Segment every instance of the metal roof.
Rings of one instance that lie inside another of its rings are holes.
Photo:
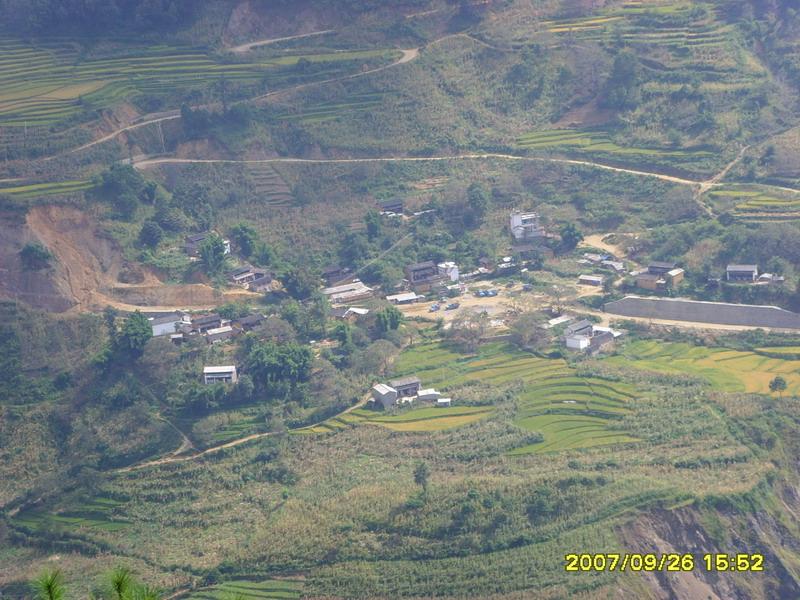
[[[420,384],[420,379],[415,376],[409,376],[407,377],[401,378],[390,381],[391,386],[395,388],[415,384]]]
[[[208,366],[204,367],[203,372],[204,374],[227,373],[235,372],[237,368],[233,365],[229,366]]]

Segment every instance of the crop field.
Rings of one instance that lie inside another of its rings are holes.
[[[187,596],[187,600],[226,600],[236,598],[243,600],[288,600],[300,598],[302,586],[300,582],[285,580],[248,581],[244,580],[236,580],[227,582],[204,589]]]
[[[542,443],[515,449],[512,454],[538,453],[638,441],[617,427],[621,418],[630,413],[629,402],[637,393],[629,384],[577,376],[565,360],[541,358],[520,352],[502,344],[490,344],[481,348],[477,356],[466,357],[452,351],[440,342],[430,342],[413,346],[400,355],[396,364],[399,374],[415,374],[421,378],[424,385],[452,393],[454,403],[458,403],[458,387],[467,384],[489,384],[497,386],[518,382],[525,386],[517,398],[517,406],[513,420],[514,424],[526,430],[540,432],[545,439]],[[468,423],[467,414],[458,415],[456,411],[473,410],[472,416],[480,415],[491,407],[454,407],[447,409],[426,409],[410,411],[401,415],[375,418],[370,421],[401,430],[433,430],[433,426],[427,427],[426,417],[434,418],[442,410],[451,411],[444,421],[454,426],[462,424],[458,417]],[[357,423],[361,410],[355,413],[345,423]]]
[[[0,197],[5,196],[22,199],[31,199],[42,196],[51,196],[64,195],[86,191],[92,187],[91,181],[74,180],[74,181],[51,182],[5,187],[0,187]]]
[[[684,149],[627,147],[621,146],[614,142],[605,131],[564,129],[539,131],[524,134],[516,140],[516,148],[533,151],[567,152],[573,154],[589,156],[606,156],[612,159],[630,161],[641,163],[666,162],[689,168],[697,161],[711,159],[714,154],[709,148],[690,148]]]
[[[16,126],[50,124],[69,118],[84,110],[108,107],[138,93],[158,95],[204,86],[221,80],[264,84],[272,90],[302,79],[324,79],[355,70],[353,66],[389,60],[395,54],[391,51],[369,50],[283,55],[261,58],[250,62],[226,61],[202,49],[176,46],[151,46],[131,45],[116,56],[83,58],[79,45],[67,38],[30,43],[19,39],[0,38],[0,126]],[[302,59],[315,64],[312,75],[306,76],[295,68]]]
[[[788,190],[772,186],[759,184],[745,184],[739,185],[731,184],[716,188],[709,192],[709,197],[717,208],[729,211],[739,220],[750,222],[770,222],[800,219],[800,193],[794,193]]]
[[[94,497],[75,505],[73,509],[69,511],[55,513],[40,512],[33,510],[22,512],[13,519],[14,524],[34,532],[42,530],[63,529],[74,531],[85,529],[100,530],[111,532],[123,530],[128,525],[125,521],[114,520],[112,513],[114,509],[122,505],[122,503],[107,497]]]
[[[371,110],[380,105],[383,98],[383,94],[377,92],[371,93],[356,94],[333,101],[307,104],[301,112],[295,112],[281,113],[276,116],[276,120],[286,120],[298,122],[305,124],[315,124],[336,119],[342,116],[366,112]]]
[[[491,407],[462,407],[453,406],[449,407],[434,407],[416,408],[400,414],[387,415],[380,411],[371,409],[357,409],[345,414],[330,419],[319,425],[305,429],[297,430],[301,433],[329,433],[346,427],[363,424],[375,424],[396,431],[436,431],[448,429],[473,422],[485,417],[491,413]]]
[[[621,366],[629,366],[669,374],[688,374],[701,377],[709,381],[712,386],[723,391],[769,394],[769,382],[778,374],[787,381],[787,395],[795,395],[800,393],[800,360],[791,360],[776,358],[753,352],[715,348],[698,347],[683,343],[648,341],[636,341],[625,347],[623,355],[608,358],[608,361]]]

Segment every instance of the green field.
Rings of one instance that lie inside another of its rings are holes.
[[[545,439],[542,443],[515,449],[512,454],[547,452],[637,441],[634,437],[619,429],[619,420],[630,412],[629,401],[635,397],[635,390],[628,384],[578,376],[563,359],[546,359],[519,352],[506,345],[492,344],[482,347],[477,356],[467,357],[454,352],[439,341],[415,345],[402,353],[396,364],[399,374],[416,374],[428,386],[452,393],[454,402],[458,402],[458,386],[477,383],[498,386],[520,381],[524,386],[517,399],[517,406],[513,419],[514,424],[526,430],[541,433]],[[394,419],[410,420],[417,413],[418,430],[422,430],[427,417],[433,418],[438,409],[423,409],[371,421],[385,424]],[[486,407],[473,407],[477,414]],[[449,411],[467,410],[453,406]]]
[[[250,84],[262,83],[273,89],[284,87],[299,80],[323,79],[355,71],[354,66],[389,60],[395,53],[382,50],[365,50],[285,55],[240,62],[214,55],[205,49],[186,46],[145,46],[133,43],[113,55],[85,57],[80,45],[68,38],[33,42],[12,38],[0,38],[0,126],[23,126],[51,124],[71,117],[83,111],[109,107],[136,94],[164,95],[199,88],[222,80]],[[302,60],[314,63],[312,75],[304,75],[294,67]]]
[[[608,359],[611,363],[621,366],[632,366],[662,373],[695,375],[708,380],[715,388],[728,392],[769,393],[769,382],[778,374],[787,381],[787,394],[794,395],[800,393],[800,360],[789,360],[770,357],[759,353],[717,348],[698,347],[683,343],[648,341],[637,341],[626,346],[622,354]]]
[[[195,592],[188,596],[187,600],[225,600],[237,598],[244,600],[284,600],[297,599],[301,597],[302,583],[286,580],[278,580],[254,581],[238,580],[223,583]]]
[[[120,507],[124,503],[105,497],[95,497],[75,504],[71,510],[55,513],[41,512],[34,510],[22,512],[13,519],[14,524],[34,532],[61,529],[76,531],[84,529],[99,530],[114,532],[124,530],[128,525],[126,521],[115,520],[112,514],[115,508]]]
[[[0,197],[5,196],[22,199],[31,199],[43,196],[51,196],[64,195],[86,191],[92,187],[92,183],[88,181],[75,180],[71,181],[52,182],[6,187],[0,187]]]
[[[709,198],[719,210],[727,210],[739,220],[747,222],[764,222],[789,221],[800,219],[800,194],[772,186],[759,184],[727,184],[718,187],[709,192]]]

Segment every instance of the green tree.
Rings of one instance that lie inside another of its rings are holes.
[[[223,270],[226,261],[224,240],[217,234],[211,234],[201,244],[199,248],[200,259],[206,273],[212,276],[217,275]]]
[[[785,379],[781,376],[777,376],[770,381],[769,386],[770,391],[774,393],[777,392],[782,398],[782,394],[787,388],[787,383]]]
[[[380,236],[382,228],[381,216],[375,209],[367,211],[364,221],[365,221],[368,239],[372,241]]]
[[[567,223],[561,227],[560,232],[562,248],[566,251],[573,250],[584,238],[582,233],[577,228],[574,223]]]
[[[402,312],[394,306],[390,306],[376,313],[376,326],[379,332],[383,335],[390,331],[398,329],[404,318]]]
[[[53,257],[52,253],[44,246],[37,242],[29,242],[24,245],[19,254],[24,268],[28,270],[40,270],[48,267]]]
[[[245,258],[249,258],[255,253],[259,240],[258,232],[250,225],[245,223],[239,223],[231,229],[231,237],[239,251],[240,255]]]
[[[284,273],[281,279],[284,287],[290,296],[298,300],[303,300],[310,297],[319,285],[319,276],[307,267],[303,266],[301,267],[291,268]]]
[[[152,336],[152,327],[149,321],[141,312],[137,310],[125,320],[116,340],[116,349],[122,354],[134,359],[139,358],[143,354],[145,346]]]
[[[614,61],[611,74],[606,84],[604,97],[602,103],[604,107],[625,110],[635,108],[639,101],[639,87],[640,71],[638,58],[633,52],[626,50],[617,54]]]
[[[276,388],[278,383],[292,385],[307,381],[310,375],[313,356],[311,350],[306,346],[293,342],[279,344],[272,342],[258,342],[253,344],[248,353],[246,359],[247,371],[252,375],[255,385],[264,389]]]
[[[132,587],[132,579],[130,571],[124,567],[118,567],[114,569],[110,575],[110,582],[112,590],[117,600],[123,600],[126,598]]]
[[[477,182],[473,182],[469,187],[467,191],[467,200],[469,211],[466,221],[469,226],[476,226],[480,224],[489,209],[491,201],[491,197],[489,191],[484,184]]]
[[[160,225],[155,220],[146,220],[143,224],[139,236],[139,240],[141,244],[154,248],[160,243],[163,238],[164,232]]]
[[[415,467],[414,472],[414,482],[418,485],[422,487],[424,492],[427,493],[429,480],[430,470],[427,464],[423,462],[419,462]]]
[[[61,571],[56,569],[44,572],[34,580],[32,585],[34,592],[34,596],[36,600],[62,600],[65,595],[65,589],[63,583],[63,577]]]

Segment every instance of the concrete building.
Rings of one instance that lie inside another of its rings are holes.
[[[373,294],[373,289],[365,285],[358,278],[350,282],[340,285],[324,288],[321,292],[327,296],[332,304],[338,304],[357,301],[371,297]]]
[[[386,300],[393,304],[397,305],[408,304],[414,303],[425,298],[423,295],[420,295],[415,292],[404,292],[398,294],[390,295],[386,296]]]
[[[650,263],[649,263],[647,271],[648,273],[656,275],[663,275],[676,268],[676,264],[672,262],[655,261]]]
[[[450,283],[457,283],[459,280],[459,269],[455,262],[449,261],[447,262],[442,262],[437,265],[437,269],[439,274],[449,279]]]
[[[526,241],[543,239],[547,236],[544,227],[541,225],[538,213],[532,212],[527,213],[517,212],[513,212],[510,217],[510,231],[515,241]]]
[[[423,291],[427,291],[435,287],[445,285],[450,282],[447,276],[440,274],[438,267],[433,261],[424,261],[422,262],[408,265],[405,269],[406,279],[413,290],[418,292]]]
[[[166,335],[174,334],[184,325],[190,325],[191,321],[190,317],[184,313],[177,312],[166,315],[150,317],[148,319],[151,325],[153,338]]]
[[[436,406],[439,407],[450,407],[452,403],[452,399],[450,398],[438,398],[436,401]]]
[[[191,329],[199,333],[205,333],[210,329],[221,327],[222,321],[220,315],[212,313],[213,314],[201,315],[197,316],[191,319]]]
[[[432,389],[421,389],[417,392],[417,396],[418,400],[425,401],[431,401],[439,399],[441,394],[437,390],[430,388]]]
[[[206,366],[203,370],[204,384],[221,383],[236,383],[238,379],[237,371],[235,366]]]
[[[573,350],[582,351],[586,349],[590,346],[591,340],[591,335],[575,334],[573,335],[569,335],[565,337],[565,343],[567,348]]]
[[[373,402],[379,402],[385,410],[396,404],[398,397],[398,392],[392,387],[386,384],[378,383],[373,386],[371,392]]]
[[[219,343],[230,339],[236,335],[236,329],[235,331],[231,325],[227,325],[221,327],[208,329],[206,332],[206,342],[210,344]]]
[[[193,234],[185,237],[184,244],[184,249],[187,255],[198,258],[201,244],[211,235],[220,235],[215,232],[202,232],[204,233]],[[224,249],[224,254],[231,254],[231,249],[230,240],[223,238]]]

